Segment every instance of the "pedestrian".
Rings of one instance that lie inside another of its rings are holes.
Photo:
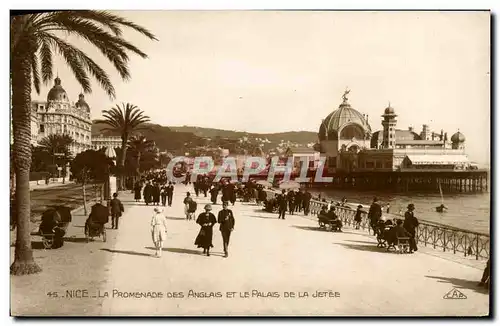
[[[304,213],[307,217],[308,216],[310,208],[310,202],[312,198],[312,194],[307,190],[306,189],[303,199],[303,207]]]
[[[118,229],[118,225],[119,217],[121,217],[124,210],[123,204],[121,202],[118,198],[118,194],[114,192],[113,197],[113,198],[110,202],[111,213],[112,221],[112,229]]]
[[[146,205],[150,205],[149,204],[152,200],[152,196],[153,188],[148,180],[145,186],[143,191],[143,195],[145,202]]]
[[[217,201],[218,192],[219,192],[217,185],[214,185],[210,191],[211,196],[211,200],[212,204],[214,204],[215,205]]]
[[[163,186],[161,188],[160,194],[161,198],[162,206],[166,206],[167,192],[167,188],[166,184],[163,184]]]
[[[362,205],[358,205],[354,219],[355,223],[355,229],[358,230],[359,230],[362,219],[362,210],[363,206]]]
[[[410,240],[410,253],[414,253],[413,252],[418,250],[415,237],[416,231],[415,229],[417,228],[419,224],[418,219],[414,216],[414,212],[415,208],[414,204],[409,204],[407,208],[407,212],[405,212],[405,219],[403,225],[403,226],[408,232],[411,235]]]
[[[173,195],[174,191],[174,187],[171,181],[170,181],[166,191],[167,196],[168,200],[168,206],[171,207],[172,203]]]
[[[159,205],[160,203],[160,188],[158,182],[155,182],[153,186],[152,196],[153,198],[153,204],[155,205]]]
[[[287,198],[289,209],[289,214],[294,215],[295,207],[295,193],[293,190],[289,190],[288,195],[287,193]]]
[[[151,220],[151,233],[153,242],[156,250],[155,257],[159,258],[162,254],[163,243],[166,239],[167,227],[167,222],[165,217],[161,208],[155,206],[154,213]]]
[[[277,197],[278,207],[279,219],[285,219],[285,215],[287,208],[287,199],[285,194],[285,190],[282,190],[282,194],[281,194]]]
[[[134,198],[136,202],[140,201],[141,199],[141,194],[142,186],[140,182],[139,181],[135,183],[134,190]]]
[[[390,212],[390,203],[387,203],[386,208],[385,206],[386,210],[386,213],[389,214]]]
[[[187,220],[195,219],[194,218],[194,214],[196,210],[197,206],[197,204],[191,196],[190,197],[190,192],[188,192],[187,191],[186,196],[183,202],[185,206],[186,221]]]
[[[213,227],[217,222],[215,217],[213,213],[211,213],[212,208],[210,204],[206,204],[204,208],[206,212],[200,213],[200,214],[195,222],[201,226],[198,236],[196,237],[195,244],[199,248],[204,248],[203,254],[210,256],[210,248],[213,247],[212,241],[213,235]]]
[[[218,218],[217,220],[220,225],[220,231],[222,236],[223,242],[224,253],[224,257],[228,257],[228,249],[231,232],[234,230],[235,221],[234,216],[232,211],[228,209],[228,203],[223,201],[223,208],[218,214]]]
[[[372,227],[374,234],[377,234],[378,230],[377,226],[378,222],[382,216],[382,210],[377,197],[374,197],[373,201],[369,209],[368,216],[369,221],[370,219],[370,226]]]
[[[481,280],[478,284],[478,286],[489,287],[490,281],[490,260],[489,258],[487,262]]]

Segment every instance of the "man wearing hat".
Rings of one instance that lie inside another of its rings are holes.
[[[416,243],[415,237],[416,231],[414,230],[418,227],[419,223],[418,220],[414,215],[415,206],[412,203],[408,205],[407,209],[409,209],[405,213],[405,219],[403,225],[403,227],[407,230],[410,235],[410,253],[414,253],[412,252],[418,250]]]
[[[377,224],[380,219],[382,215],[382,210],[377,197],[374,197],[373,202],[370,207],[368,214],[368,218],[370,221],[370,225],[376,235],[377,231]]]
[[[223,202],[223,208],[218,214],[218,222],[220,225],[220,229],[223,241],[224,252],[225,256],[223,257],[228,257],[228,248],[230,236],[234,228],[235,222],[234,216],[232,211],[228,209],[228,202]]]
[[[282,194],[280,194],[277,198],[278,205],[279,219],[285,219],[285,215],[287,208],[287,202],[286,191],[284,190],[282,190]]]
[[[195,241],[195,245],[199,247],[204,249],[203,253],[210,257],[209,249],[213,247],[212,240],[213,236],[213,232],[212,228],[217,222],[217,221],[213,213],[211,213],[212,207],[209,203],[204,206],[205,212],[201,213],[198,217],[196,221],[201,227],[200,231]]]

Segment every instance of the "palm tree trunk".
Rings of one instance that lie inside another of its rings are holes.
[[[29,61],[24,57],[16,53],[11,59],[12,83],[12,119],[14,139],[13,145],[16,192],[16,213],[17,229],[14,261],[10,268],[10,273],[14,275],[18,275],[38,273],[42,270],[34,261],[31,243],[30,215],[31,211],[30,200],[29,176],[31,160],[31,73]]]
[[[141,153],[142,152],[138,151],[137,156],[136,166],[136,170],[137,176],[140,176],[140,165]]]
[[[83,199],[83,205],[84,213],[85,217],[87,215],[86,200],[86,185],[85,178],[82,183]]]
[[[119,191],[123,191],[124,189],[125,169],[124,169],[126,157],[127,146],[128,138],[128,133],[127,135],[126,133],[122,135],[121,154],[121,155],[118,168],[119,172],[118,175],[117,186]]]

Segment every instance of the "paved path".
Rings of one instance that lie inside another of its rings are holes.
[[[238,203],[232,208],[236,218],[235,230],[231,238],[229,258],[222,258],[222,242],[218,227],[214,225],[214,245],[212,257],[203,256],[193,243],[199,229],[195,222],[184,220],[182,199],[187,188],[179,184],[176,188],[173,207],[164,209],[169,221],[168,237],[162,259],[155,258],[149,231],[149,223],[153,208],[142,203],[129,205],[123,217],[113,247],[108,249],[111,261],[108,275],[113,275],[101,286],[100,295],[110,294],[102,303],[102,315],[291,315],[380,316],[406,315],[449,316],[476,316],[488,314],[489,297],[486,291],[475,287],[483,272],[476,268],[420,252],[411,255],[399,255],[376,248],[376,242],[373,238],[346,229],[344,233],[319,232],[316,222],[299,216],[287,216],[287,220],[278,220],[275,214],[266,213],[253,204]],[[136,292],[158,291],[163,293],[163,298],[118,298],[117,292]],[[189,292],[221,292],[222,298],[193,298]],[[467,299],[442,299],[455,286]],[[199,197],[198,214],[209,198]],[[313,298],[315,291],[327,291],[327,297]],[[295,293],[296,298],[284,298],[284,291]],[[122,198],[131,202],[131,195],[125,193]],[[227,298],[227,292],[234,292],[234,298]],[[217,204],[214,208],[215,215],[221,207]],[[272,292],[277,292],[279,298],[272,297]],[[307,292],[309,297],[297,297]]]

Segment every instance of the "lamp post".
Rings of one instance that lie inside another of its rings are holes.
[[[109,164],[107,166],[107,174],[105,182],[105,199],[108,203],[111,199],[111,182]],[[116,159],[116,153],[113,147],[107,147],[105,151],[105,153],[106,157],[110,159],[115,163]]]

